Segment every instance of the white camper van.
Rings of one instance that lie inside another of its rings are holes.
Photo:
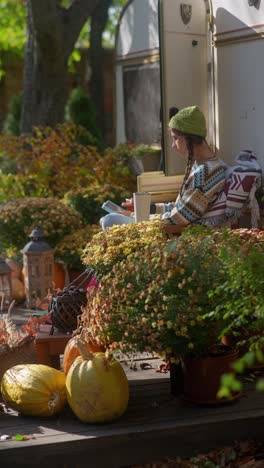
[[[223,160],[231,164],[239,151],[247,149],[254,150],[264,171],[264,0],[132,0],[127,3],[120,18],[116,41],[116,114],[117,142],[131,141],[137,143],[155,144],[160,143],[163,150],[164,163],[163,167],[165,176],[179,175],[183,173],[185,163],[172,152],[167,130],[170,107],[175,106],[180,109],[189,105],[199,105],[206,115],[209,133],[208,140]]]

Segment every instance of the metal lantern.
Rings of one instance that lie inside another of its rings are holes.
[[[11,274],[11,270],[10,268],[3,258],[0,258],[0,297],[1,311],[4,309],[8,308],[12,301],[12,291]]]
[[[45,237],[41,229],[37,227],[32,232],[29,237],[31,239],[22,250],[23,256],[23,261],[25,280],[25,290],[27,307],[31,308],[35,308],[37,299],[42,300],[46,297],[49,291],[53,286],[54,276],[54,252],[50,245],[44,241]]]

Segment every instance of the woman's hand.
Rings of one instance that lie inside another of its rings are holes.
[[[131,213],[132,215],[131,211],[125,210],[120,210],[115,213],[121,214],[128,217],[131,217]]]
[[[134,209],[133,198],[129,198],[131,199],[126,199],[125,201],[121,203],[121,206],[127,209],[130,213],[134,211]],[[122,214],[125,214],[123,211]]]

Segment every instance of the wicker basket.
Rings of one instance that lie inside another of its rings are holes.
[[[93,271],[89,269],[83,272],[61,291],[53,293],[53,294],[48,306],[48,311],[51,317],[52,327],[51,333],[53,333],[53,328],[55,327],[62,332],[73,332],[77,327],[78,316],[82,315],[82,307],[87,306],[87,290],[81,286],[87,283],[93,275]]]
[[[21,364],[32,364],[37,363],[37,356],[35,346],[35,341],[33,336],[27,336],[21,340],[17,345],[11,348],[7,346],[5,348],[3,347],[0,348],[0,383],[4,373],[9,369],[14,366]]]
[[[60,331],[65,332],[71,332],[76,329],[77,325],[77,317],[82,314],[82,306],[85,306],[87,303],[87,295],[85,290],[76,289],[70,294],[65,293],[61,295],[54,296],[49,303],[48,311],[51,313],[51,317],[52,325]]]

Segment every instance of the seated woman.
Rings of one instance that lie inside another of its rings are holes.
[[[197,106],[191,106],[183,109],[171,118],[169,122],[169,129],[172,139],[172,146],[176,148],[179,153],[187,159],[185,174],[179,195],[174,203],[156,203],[152,208],[151,212],[159,214],[162,221],[167,224],[186,225],[199,222],[207,211],[211,206],[223,189],[225,182],[225,172],[226,166],[216,157],[206,141],[207,128],[204,115]],[[101,225],[104,230],[115,224],[126,224],[134,222],[134,218],[129,211],[120,213],[107,215],[101,219]]]

